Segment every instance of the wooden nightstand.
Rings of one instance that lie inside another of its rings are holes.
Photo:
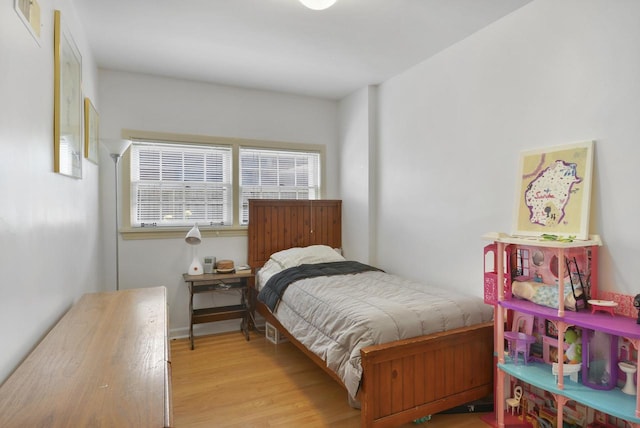
[[[183,274],[183,278],[189,287],[190,295],[189,307],[190,319],[190,323],[189,334],[192,351],[194,347],[193,325],[198,324],[240,318],[242,319],[241,326],[241,330],[244,334],[247,341],[249,340],[249,327],[250,323],[251,301],[249,291],[250,282],[254,277],[253,273],[249,272],[247,273],[220,273],[197,275],[193,275]],[[241,298],[240,303],[235,305],[218,306],[194,309],[193,304],[193,298],[194,294],[225,291],[231,290],[239,291]]]

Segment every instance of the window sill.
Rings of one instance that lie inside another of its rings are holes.
[[[127,227],[120,228],[119,232],[123,240],[167,239],[171,239],[175,238],[184,239],[190,228],[191,227],[174,227],[152,228],[134,228]],[[247,236],[247,226],[232,226],[221,228],[212,228],[208,229],[200,226],[200,231],[203,238],[230,237]]]

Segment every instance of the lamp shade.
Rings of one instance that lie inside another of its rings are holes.
[[[189,231],[186,236],[185,240],[188,244],[192,245],[193,260],[190,265],[188,269],[188,275],[201,275],[204,273],[202,264],[199,259],[195,245],[201,244],[201,234],[196,223]]]
[[[127,149],[131,143],[131,141],[126,139],[101,139],[101,141],[105,146],[110,154],[113,155],[122,156]]]
[[[188,244],[193,245],[197,245],[201,243],[201,234],[197,225],[196,223],[190,230],[187,234],[185,238],[185,240]]]
[[[300,2],[308,8],[314,10],[323,10],[328,8],[332,6],[336,1],[337,0],[300,0]]]

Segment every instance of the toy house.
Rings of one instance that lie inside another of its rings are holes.
[[[504,424],[505,403],[518,384],[524,388],[519,409],[522,423],[543,427],[623,426],[640,427],[640,403],[636,395],[638,356],[637,348],[640,342],[640,327],[629,311],[620,313],[616,302],[600,300],[597,282],[598,247],[602,244],[596,235],[587,241],[563,242],[546,242],[531,238],[511,237],[503,234],[490,236],[495,241],[484,248],[485,273],[484,278],[485,302],[495,305],[497,375],[495,401],[497,425]],[[518,324],[525,315],[531,325],[524,329]],[[611,310],[594,310],[593,305],[602,303]],[[615,295],[616,301],[629,302],[629,296]]]

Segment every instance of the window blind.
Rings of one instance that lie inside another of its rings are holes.
[[[232,204],[232,153],[230,147],[220,146],[190,145],[148,141],[133,141],[131,148],[131,204],[131,227],[189,226],[197,223],[201,225],[231,225],[233,221]]]
[[[240,224],[244,225],[248,224],[248,199],[318,199],[320,195],[320,154],[316,152],[302,152],[267,149],[245,148],[240,147]]]

